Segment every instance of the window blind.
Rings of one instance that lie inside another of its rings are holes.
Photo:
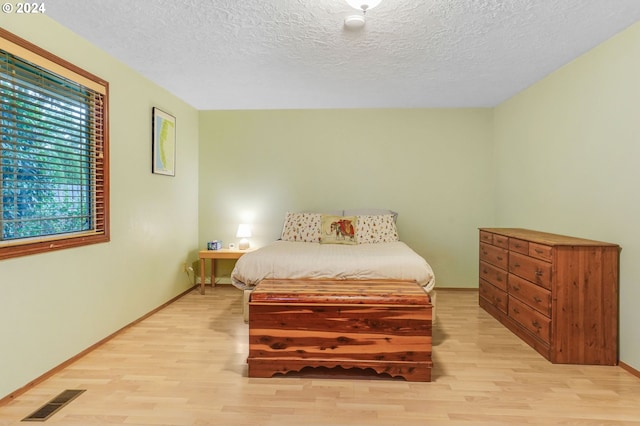
[[[63,76],[0,48],[0,248],[37,241],[103,235],[107,232],[108,178],[106,167],[106,107],[105,102],[106,90],[96,90],[69,77],[73,72]]]

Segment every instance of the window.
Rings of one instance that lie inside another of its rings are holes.
[[[12,34],[0,29],[0,259],[64,248],[109,241],[108,124],[108,83]]]

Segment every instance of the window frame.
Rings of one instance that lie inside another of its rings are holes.
[[[102,228],[99,232],[91,233],[73,233],[0,241],[0,260],[5,259],[106,242],[110,242],[110,208],[109,201],[110,197],[109,166],[109,86],[108,82],[26,40],[0,28],[0,48],[18,57],[35,63],[48,71],[68,78],[90,88],[99,88],[103,94],[102,119],[101,125],[103,134],[100,163],[100,167],[96,168],[95,179],[102,182],[101,187],[101,201],[94,200],[92,205],[102,216]],[[102,204],[98,209],[97,204]]]

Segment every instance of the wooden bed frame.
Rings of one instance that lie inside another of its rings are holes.
[[[298,372],[306,367],[332,367],[371,369],[377,373],[403,377],[408,381],[430,381],[432,365],[432,307],[429,295],[416,282],[381,280],[264,280],[253,290],[249,303],[249,344],[248,377],[270,377],[278,373]]]

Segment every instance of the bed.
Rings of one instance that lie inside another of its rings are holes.
[[[435,302],[435,277],[430,265],[398,237],[395,212],[384,211],[377,214],[367,212],[334,214],[304,213],[287,213],[280,240],[239,257],[231,276],[232,284],[245,291],[243,308],[245,321],[249,323],[249,355],[247,359],[249,377],[268,377],[315,368],[372,370],[376,373],[403,377],[409,381],[431,381],[432,364],[432,330]]]
[[[300,212],[286,214],[280,240],[245,254],[238,260],[231,274],[232,285],[245,291],[243,307],[245,321],[248,321],[248,304],[250,293],[262,280],[271,279],[376,280],[414,281],[424,288],[435,305],[435,278],[433,270],[426,260],[399,239],[396,224],[397,213],[389,210],[371,209],[341,211],[343,215]],[[341,230],[331,225],[346,220],[353,221],[352,234],[347,228]]]
[[[245,321],[249,323],[249,355],[247,359],[249,377],[267,377],[301,371],[305,368],[358,369],[418,381],[430,381],[432,366],[432,327],[435,316],[435,276],[428,262],[399,239],[396,224],[397,214],[391,211],[343,211],[339,214],[287,213],[280,240],[240,256],[231,275],[231,283],[245,292],[243,308]]]
[[[280,278],[301,279],[333,279],[337,280],[380,279],[395,279],[403,281],[415,281],[429,292],[433,289],[435,282],[433,271],[426,261],[403,242],[398,241],[373,244],[346,245],[305,242],[295,242],[278,240],[264,247],[244,254],[237,262],[232,274],[232,283],[241,290],[251,289],[264,279]]]

